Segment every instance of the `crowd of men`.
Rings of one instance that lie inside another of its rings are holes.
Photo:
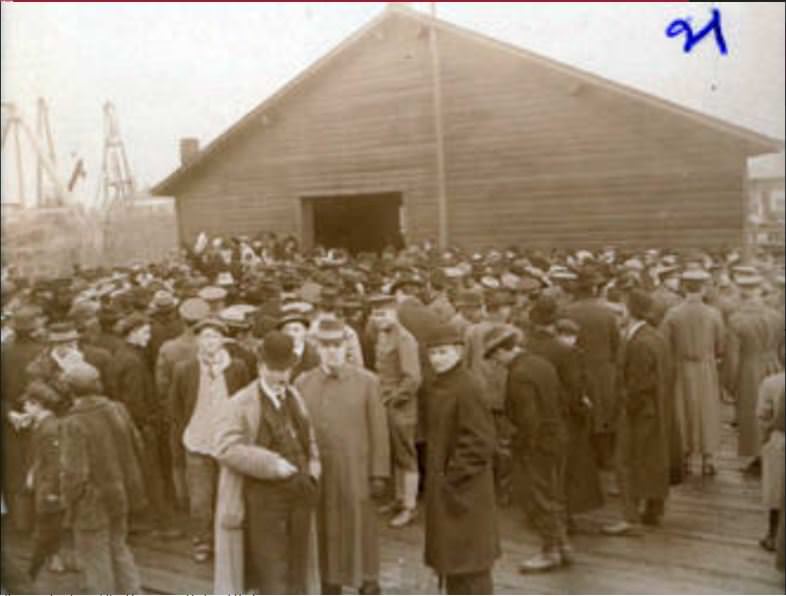
[[[603,528],[607,535],[630,535],[667,522],[669,489],[690,473],[713,477],[721,438],[721,403],[734,400],[740,456],[748,458],[746,473],[761,474],[768,523],[761,547],[782,552],[784,481],[783,268],[762,255],[745,263],[735,251],[586,251],[492,250],[481,253],[435,249],[430,243],[352,256],[340,250],[301,252],[292,238],[208,238],[201,234],[195,247],[156,263],[86,270],[56,279],[25,279],[8,268],[3,277],[3,505],[18,528],[33,522],[31,568],[19,571],[3,557],[3,586],[23,592],[45,564],[53,571],[79,567],[88,593],[139,593],[142,587],[127,540],[129,532],[153,532],[160,540],[179,537],[176,509],[187,511],[194,561],[213,564],[215,593],[341,593],[344,588],[380,594],[379,518],[398,529],[424,518],[424,563],[435,571],[448,593],[492,593],[492,567],[501,554],[496,508],[521,506],[543,547],[520,565],[523,574],[557,570],[574,560],[570,536],[580,515],[600,508],[609,489],[621,494],[620,520]]]

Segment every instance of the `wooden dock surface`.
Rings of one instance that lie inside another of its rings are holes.
[[[784,594],[784,575],[774,568],[774,555],[761,549],[757,543],[765,531],[767,519],[760,500],[760,481],[741,474],[743,461],[736,457],[736,437],[728,426],[724,431],[723,449],[717,461],[719,475],[709,480],[693,474],[684,484],[672,489],[662,526],[637,537],[605,537],[598,532],[601,525],[621,518],[621,506],[619,497],[609,497],[604,508],[579,520],[579,531],[573,538],[576,554],[575,561],[570,567],[546,574],[522,576],[517,571],[517,564],[538,549],[538,538],[526,525],[522,514],[515,508],[499,511],[503,554],[494,571],[495,591],[506,594],[522,593],[697,594]],[[142,574],[144,588],[151,593],[180,593],[203,594],[212,592],[211,566],[192,563],[188,540],[164,542],[147,537],[135,537],[130,540]],[[385,594],[438,594],[436,576],[422,564],[423,522],[401,530],[382,529],[381,534],[382,572],[381,582]],[[43,571],[36,586],[43,593],[80,593],[79,574],[54,575]],[[5,535],[2,545],[22,561],[29,550],[29,540],[15,535]]]

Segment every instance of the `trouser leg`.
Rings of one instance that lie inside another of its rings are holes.
[[[36,515],[34,534],[34,545],[29,570],[31,577],[35,578],[43,565],[49,557],[59,553],[62,540],[63,512],[55,512],[53,513],[40,513]]]
[[[81,557],[83,569],[86,594],[111,594],[120,592],[115,581],[110,541],[110,528],[109,526],[94,530],[74,529],[74,536],[75,546]]]
[[[512,486],[512,457],[510,439],[510,424],[503,411],[493,410],[493,416],[495,427],[496,441],[493,465],[493,470],[495,485],[495,491],[499,502],[503,505],[507,504],[511,496]]]
[[[186,478],[188,486],[191,530],[194,542],[205,547],[212,547],[213,513],[217,476],[217,467],[214,459],[204,455],[188,452],[186,456]]]
[[[141,593],[141,579],[132,553],[127,543],[128,532],[127,527],[127,518],[119,516],[110,519],[109,539],[112,563],[117,592],[127,594],[136,594]]]
[[[450,574],[446,576],[445,581],[447,594],[493,594],[493,583],[490,569],[479,572],[463,574]]]
[[[289,541],[288,556],[288,594],[305,594],[307,590],[306,582],[308,565],[310,561],[309,554],[310,532],[313,515],[309,507],[297,506],[290,511],[288,522]]]
[[[566,535],[562,509],[559,496],[559,459],[552,456],[534,455],[525,458],[523,462],[524,485],[526,489],[525,507],[529,520],[541,538],[543,549],[548,550],[556,548],[564,541]]]
[[[161,465],[158,440],[158,436],[152,427],[145,427],[142,432],[144,450],[143,457],[144,462],[143,473],[148,497],[150,504],[150,510],[151,522],[157,526],[165,524],[171,520],[171,511],[166,497],[164,479]]]

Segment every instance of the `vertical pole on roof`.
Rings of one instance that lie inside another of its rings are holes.
[[[432,63],[432,71],[435,135],[436,139],[437,183],[437,192],[439,231],[439,245],[441,249],[447,248],[449,242],[448,229],[448,211],[445,180],[445,163],[443,129],[443,116],[440,59],[438,48],[436,25],[436,2],[430,2],[430,10],[432,20],[430,30],[430,43]]]

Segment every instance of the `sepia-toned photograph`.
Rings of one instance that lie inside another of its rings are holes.
[[[2,594],[783,594],[786,466],[785,281],[786,4],[762,2],[3,2],[0,6],[2,102],[2,409]]]

